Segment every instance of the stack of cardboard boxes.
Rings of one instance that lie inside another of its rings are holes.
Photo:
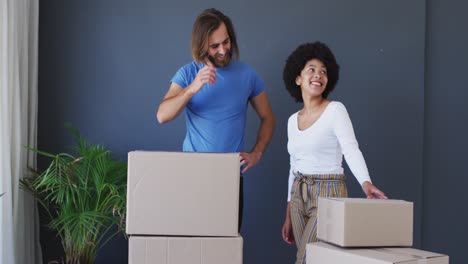
[[[238,153],[196,153],[136,151],[128,153],[127,217],[126,232],[130,235],[129,248],[129,264],[185,264],[189,263],[204,264],[242,264],[242,255],[243,241],[238,232],[239,192],[240,175],[239,158]]]
[[[316,264],[405,264],[449,264],[449,256],[410,248],[412,244],[413,230],[413,204],[408,201],[349,198],[319,198],[318,205],[318,230],[317,237],[321,242],[307,244],[306,249],[307,263]]]

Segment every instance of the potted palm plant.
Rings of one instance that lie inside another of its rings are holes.
[[[20,183],[23,188],[33,194],[49,216],[48,226],[58,234],[65,253],[65,263],[70,264],[78,263],[82,264],[93,263],[98,251],[112,238],[119,233],[124,233],[125,206],[126,200],[126,164],[111,157],[111,152],[100,145],[89,144],[75,129],[68,127],[77,139],[76,154],[60,153],[56,155],[35,149],[30,150],[52,159],[49,165],[43,172],[33,172],[31,176],[23,179]]]

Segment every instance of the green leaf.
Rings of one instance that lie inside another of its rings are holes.
[[[66,262],[75,260],[81,263],[92,263],[99,249],[113,237],[120,233],[124,233],[123,225],[125,216],[127,165],[123,162],[113,158],[110,151],[101,145],[89,144],[76,129],[67,124],[67,129],[74,135],[77,143],[74,148],[75,153],[65,153],[53,154],[33,148],[27,147],[29,150],[52,159],[44,171],[40,172],[30,169],[30,176],[20,180],[20,187],[31,193],[46,210],[50,219],[48,226],[57,232],[64,248]],[[111,227],[117,227],[118,232],[110,234]]]

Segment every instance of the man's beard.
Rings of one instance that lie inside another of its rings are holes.
[[[230,50],[226,52],[224,60],[219,60],[218,61],[217,56],[208,56],[208,58],[212,64],[216,67],[221,68],[226,66],[230,64],[231,62],[232,55],[231,50]]]

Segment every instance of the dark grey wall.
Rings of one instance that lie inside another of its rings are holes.
[[[468,59],[468,35],[462,26],[468,24],[466,13],[468,9],[468,3],[451,0],[443,1],[429,0],[427,18],[426,57],[426,93],[424,155],[424,215],[422,229],[423,247],[429,250],[444,252],[450,255],[450,263],[466,263],[466,249],[468,233],[467,224],[468,220],[466,187],[468,183],[466,173],[468,141],[468,109],[466,101],[468,97],[468,86],[466,80],[466,63]]]
[[[465,93],[462,83],[439,74],[442,69],[452,74],[451,61],[445,62],[446,35],[438,35],[447,24],[442,18],[457,8],[445,3],[438,12],[430,4],[426,18],[426,0],[375,1],[371,0],[351,1],[340,0],[324,1],[251,1],[243,0],[224,3],[209,0],[157,2],[148,0],[87,0],[83,1],[41,1],[40,6],[39,89],[39,148],[53,152],[66,150],[73,143],[63,124],[68,120],[92,142],[106,144],[120,159],[125,160],[127,152],[136,149],[159,150],[179,150],[185,133],[183,116],[166,125],[158,125],[155,118],[156,107],[169,87],[169,80],[180,66],[190,61],[190,31],[195,18],[204,8],[217,7],[230,16],[236,26],[242,59],[252,65],[264,79],[277,121],[275,135],[261,163],[245,175],[245,207],[243,228],[245,263],[292,263],[296,249],[282,242],[280,232],[285,210],[289,161],[286,130],[287,117],[301,107],[290,99],[281,81],[282,68],[287,55],[300,43],[319,40],[329,43],[342,67],[341,79],[331,99],[342,101],[347,106],[374,182],[392,198],[415,201],[415,245],[460,256],[463,250],[453,241],[449,248],[447,233],[431,232],[440,223],[450,224],[438,213],[455,214],[455,207],[443,207],[450,196],[449,182],[442,182],[447,188],[436,192],[432,190],[440,185],[440,173],[455,171],[450,176],[455,180],[461,167],[451,166],[452,155],[463,155],[452,145],[446,145],[445,140],[449,135],[462,141],[463,129],[448,131],[438,126],[457,125],[440,112],[449,103],[448,113],[467,112],[451,102],[462,102],[459,93]],[[127,241],[120,237],[111,242],[99,255],[96,263],[127,263]],[[56,238],[44,229],[42,241],[45,261],[59,258],[60,250]],[[247,150],[254,143],[258,121],[250,110],[247,128]],[[362,196],[362,191],[347,169],[350,196]],[[441,89],[437,83],[444,85],[453,82],[449,90]],[[458,39],[457,31],[452,31],[448,37]],[[443,164],[438,151],[445,148]],[[448,230],[458,230],[454,225],[447,225]],[[456,222],[460,224],[468,218],[465,216]],[[448,23],[455,29],[458,21]],[[442,93],[447,100],[438,100]]]

